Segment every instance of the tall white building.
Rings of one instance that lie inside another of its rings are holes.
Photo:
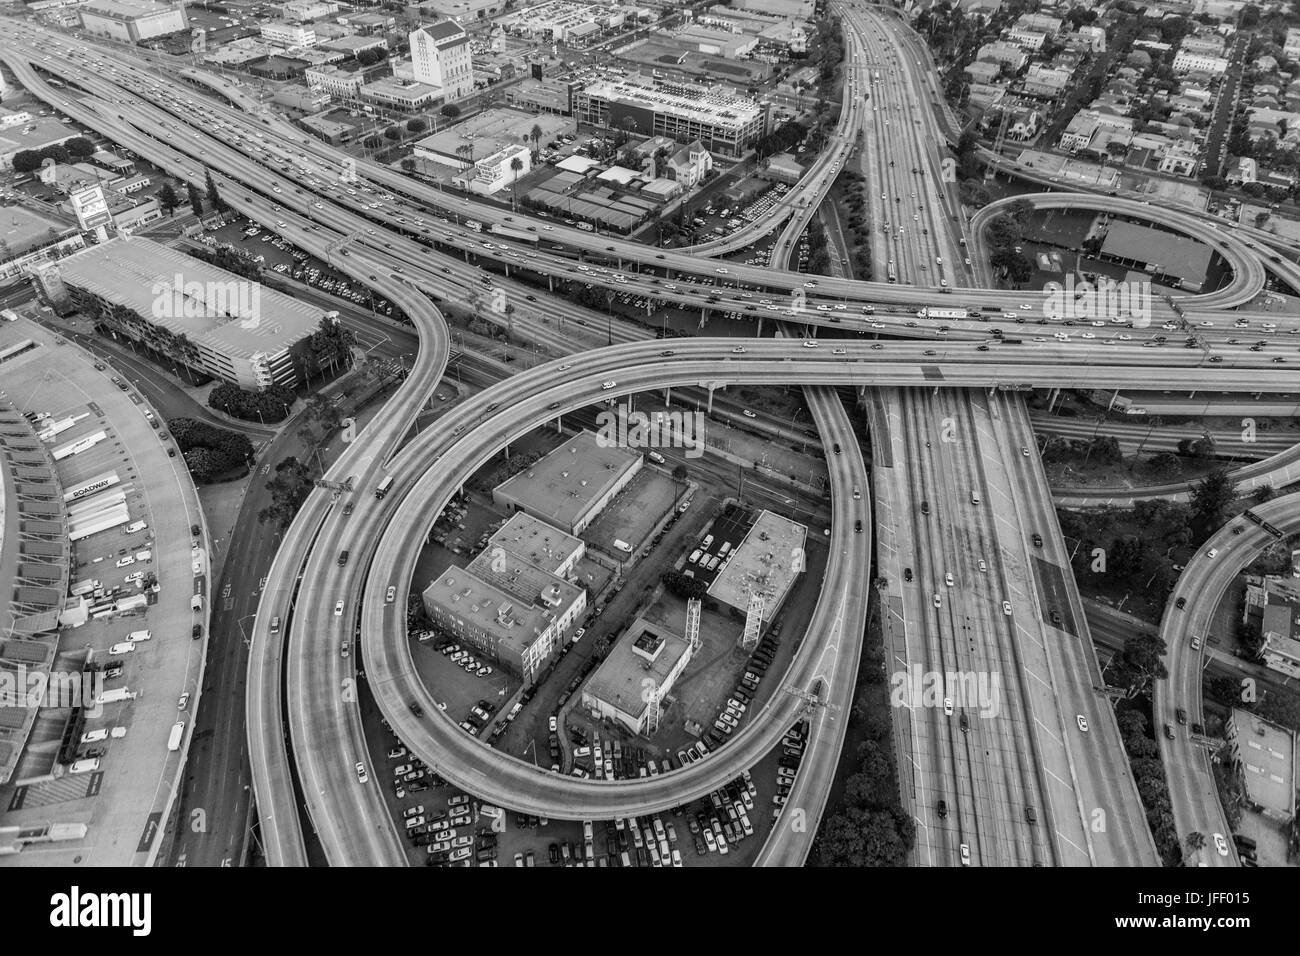
[[[441,88],[445,101],[450,102],[468,96],[475,89],[469,36],[464,29],[451,20],[442,20],[418,29],[409,35],[413,80]]]

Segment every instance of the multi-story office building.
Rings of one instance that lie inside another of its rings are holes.
[[[474,90],[474,77],[469,36],[463,28],[453,21],[443,20],[420,28],[409,35],[411,63],[414,81],[440,88],[445,102],[451,102],[469,95]]]
[[[309,340],[327,313],[301,300],[283,294],[143,237],[118,238],[89,248],[57,263],[59,275],[75,304],[101,326],[152,349],[177,362],[253,391],[276,384],[294,387],[301,381]]]
[[[307,24],[281,21],[273,21],[261,24],[260,28],[261,36],[270,43],[283,47],[309,47],[314,45],[318,39],[314,28]]]
[[[598,80],[575,92],[573,113],[580,123],[629,131],[642,135],[662,135],[684,143],[698,140],[712,152],[731,157],[740,156],[749,144],[765,132],[766,107],[721,85],[707,88],[656,81],[651,84],[637,78],[606,78]]]

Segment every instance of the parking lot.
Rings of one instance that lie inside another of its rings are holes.
[[[72,543],[71,585],[85,602],[70,599],[64,611],[74,620],[84,613],[85,622],[60,633],[60,666],[80,668],[83,657],[103,667],[104,691],[121,699],[83,710],[83,744],[76,756],[97,762],[84,776],[66,775],[66,768],[47,767],[61,776],[51,782],[0,790],[9,826],[45,822],[55,813],[60,821],[89,823],[88,841],[72,841],[42,853],[42,863],[70,865],[74,856],[87,865],[151,865],[185,751],[168,750],[168,733],[178,720],[187,726],[198,701],[206,608],[192,609],[197,575],[207,571],[203,553],[193,554],[191,544],[203,545],[197,495],[180,458],[168,456],[163,426],[137,393],[107,365],[25,318],[5,326],[0,346],[19,336],[36,341],[40,347],[4,365],[3,387],[24,412],[40,417],[34,427],[72,419],[74,423],[53,437],[50,447],[85,446],[58,459],[56,470],[65,494],[104,475],[115,475],[118,482],[67,502],[70,524],[93,530],[104,508],[124,507],[103,520],[101,528]],[[56,714],[34,730],[35,751],[52,761],[59,741],[39,738],[40,728],[62,727],[67,717]],[[22,776],[38,776],[35,766],[23,769]]]
[[[683,570],[692,572],[694,577],[708,586],[714,581],[735,549],[743,540],[754,520],[753,513],[744,509],[735,509],[730,516],[722,515],[702,534],[689,554]]]
[[[613,548],[613,540],[620,540],[630,543],[635,550],[642,548],[655,525],[669,514],[675,506],[677,490],[671,477],[656,467],[647,463],[582,535],[588,545],[620,560],[627,556]]]

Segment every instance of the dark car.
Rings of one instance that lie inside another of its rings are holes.
[[[1035,547],[1042,547],[1043,541],[1040,534],[1034,533],[1032,536],[1032,541]]]
[[[559,846],[557,843],[550,843],[548,846],[548,857],[550,863],[555,864],[559,863],[561,859],[561,854]]]
[[[1175,603],[1176,608],[1181,610],[1185,607],[1186,603],[1186,597],[1179,597]]]
[[[1052,624],[1059,627],[1062,622],[1061,614],[1055,609],[1050,609],[1049,616]]]
[[[1163,726],[1164,733],[1167,739],[1171,740],[1175,739],[1175,734],[1171,726],[1167,722]]]
[[[904,580],[910,583],[913,579],[913,573],[911,567],[906,567],[908,568],[904,568]]]
[[[854,528],[855,532],[860,533],[863,531],[863,527],[861,519],[855,519]]]
[[[937,806],[937,810],[939,818],[946,818],[948,811],[946,800],[940,799]]]
[[[833,443],[833,450],[834,454],[838,455],[842,453],[840,445],[837,443]]]
[[[412,714],[418,718],[422,718],[424,714],[423,710],[417,702],[412,701],[408,706]]]

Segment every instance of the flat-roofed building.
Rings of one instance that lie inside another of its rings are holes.
[[[639,78],[602,78],[575,92],[573,110],[579,122],[602,128],[625,129],[643,136],[662,135],[687,144],[698,139],[708,150],[730,157],[739,156],[750,143],[765,133],[767,107],[722,85],[705,88],[697,85],[674,84],[662,81],[647,82]]]
[[[188,28],[189,21],[184,3],[168,3],[151,0],[92,0],[79,8],[82,27],[89,33],[125,42],[134,43],[182,31]]]
[[[442,629],[530,682],[535,678],[554,649],[562,643],[564,631],[585,608],[586,591],[551,575],[539,597],[542,603],[534,603],[518,592],[481,578],[471,570],[449,567],[423,591],[422,600],[429,618]],[[509,555],[503,565],[508,568],[524,567],[524,562],[515,555]]]
[[[28,272],[37,264],[72,254],[84,248],[85,241],[75,222],[43,216],[19,206],[4,207],[0,220],[0,250],[0,280],[8,280]]]
[[[570,115],[572,111],[572,95],[575,85],[570,81],[551,78],[536,79],[527,78],[510,86],[505,93],[507,105],[535,113],[545,113],[559,115]]]
[[[365,81],[365,71],[357,63],[350,68],[344,65],[326,64],[321,66],[307,69],[304,76],[309,89],[322,91],[332,97],[347,98],[357,98]]]
[[[561,116],[546,114],[534,115],[518,109],[497,108],[484,111],[423,138],[413,145],[416,157],[460,170],[468,166],[467,160],[457,151],[462,147],[469,147],[473,158],[487,156],[509,146],[521,143],[520,135],[530,134],[534,124],[541,129],[539,146],[543,146],[558,135],[573,131],[575,123]]]
[[[763,620],[771,620],[779,610],[798,576],[805,568],[807,527],[765,509],[760,513],[709,588],[709,596],[741,611],[747,610],[752,593],[761,593],[765,600]]]
[[[447,19],[462,23],[493,18],[506,9],[506,0],[425,0],[406,7],[406,13],[426,19]]]
[[[1136,223],[1112,222],[1108,229],[1100,251],[1102,257],[1149,273],[1158,281],[1195,292],[1199,291],[1206,278],[1213,251],[1210,247],[1191,238]]]
[[[285,48],[296,47],[309,47],[315,45],[318,39],[314,28],[307,24],[282,21],[273,21],[260,24],[260,35],[267,41],[277,46]]]
[[[518,177],[526,175],[531,169],[531,147],[516,143],[506,146],[487,156],[477,160],[454,179],[452,184],[480,195],[493,195],[516,181]],[[517,172],[513,167],[513,162],[518,159],[520,167]]]
[[[1225,730],[1232,757],[1232,766],[1242,784],[1247,800],[1253,808],[1272,821],[1285,826],[1294,821],[1297,782],[1296,773],[1296,736],[1294,732],[1248,711],[1234,708],[1225,724]]]
[[[341,52],[354,57],[358,54],[370,50],[388,50],[388,42],[384,37],[380,36],[347,35],[319,42],[318,47],[324,50]]]
[[[406,82],[393,77],[384,77],[364,84],[360,88],[359,95],[362,100],[406,110],[415,110],[443,101],[443,89],[418,82]]]
[[[143,237],[118,238],[89,248],[58,263],[59,276],[80,309],[107,328],[221,380],[256,390],[275,384],[293,387],[301,382],[309,339],[327,313],[303,300],[290,297]]]
[[[493,491],[493,500],[499,506],[524,512],[578,536],[633,478],[643,465],[643,456],[631,450],[602,442],[595,433],[585,430],[567,439],[558,447],[528,468],[497,486]]]
[[[523,512],[516,512],[490,537],[487,552],[498,547],[511,552],[553,575],[570,579],[576,572],[576,566],[586,552],[586,546],[582,539],[567,533],[552,525]]]
[[[653,732],[656,710],[661,712],[666,697],[691,660],[692,652],[689,643],[681,636],[643,617],[635,620],[619,638],[607,656],[582,688],[582,705],[602,718],[616,721],[639,736]]]

